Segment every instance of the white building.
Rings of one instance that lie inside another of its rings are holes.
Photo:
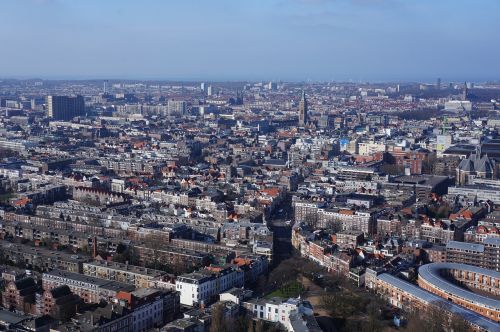
[[[471,111],[472,109],[472,103],[469,101],[455,100],[451,100],[446,102],[445,103],[445,110],[454,111]]]
[[[242,287],[244,284],[244,273],[239,269],[232,267],[221,268],[219,267],[208,267],[203,270],[179,276],[176,280],[176,289],[180,294],[180,303],[184,305],[194,306],[211,302],[221,293],[233,287]]]
[[[313,309],[310,303],[299,298],[291,298],[287,300],[277,297],[269,299],[254,299],[243,303],[245,308],[253,313],[254,317],[263,320],[273,322],[278,322],[284,326],[289,331],[294,331],[291,322],[290,317],[296,314],[303,314],[309,316],[313,316]]]
[[[216,94],[216,90],[213,86],[209,85],[211,86],[208,86],[207,91],[207,96],[212,96]]]
[[[164,322],[163,320],[164,314],[164,301],[163,297],[159,296],[152,301],[135,308],[132,314],[134,323],[134,330],[139,332],[144,331],[148,331],[153,328],[162,326]],[[140,289],[135,292],[144,291],[150,291],[150,289]]]
[[[370,156],[376,153],[377,152],[385,152],[386,150],[386,144],[382,142],[359,142],[358,145],[358,153],[363,156]]]

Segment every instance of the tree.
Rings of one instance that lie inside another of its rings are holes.
[[[346,319],[354,315],[354,314],[362,312],[366,307],[368,301],[355,294],[347,291],[341,291],[339,292],[323,296],[321,300],[321,306],[329,312],[331,316],[339,318]]]
[[[472,328],[464,318],[456,314],[453,314],[450,319],[449,328],[450,331],[455,332],[467,332],[472,331]]]
[[[87,244],[83,244],[80,248],[81,252],[85,254],[88,254],[89,252],[89,248]]]
[[[363,326],[362,330],[368,332],[377,332],[381,330],[383,325],[382,320],[380,308],[380,303],[377,303],[378,301],[374,299],[368,304],[367,309],[368,318],[367,320],[363,325]]]
[[[152,261],[153,267],[154,269],[158,269],[161,264],[161,250],[164,239],[163,241],[162,237],[158,234],[151,234],[146,237],[146,244],[151,250],[151,254],[150,261]]]
[[[445,332],[445,328],[448,324],[448,315],[446,311],[443,306],[438,304],[434,304],[429,306],[426,310],[414,310],[408,314],[408,322],[406,330],[411,332],[415,331],[438,332]]]
[[[212,307],[211,316],[211,322],[209,332],[222,332],[226,331],[225,327],[226,328],[224,320],[224,309],[222,304],[217,304]]]
[[[434,153],[430,153],[422,162],[422,173],[425,174],[435,174],[435,172],[436,154]]]
[[[259,320],[255,322],[255,327],[254,331],[257,332],[263,332],[265,331],[264,326],[264,324],[262,320]]]
[[[246,316],[242,315],[243,316],[240,316],[236,319],[232,319],[226,320],[226,324],[230,327],[232,327],[231,331],[236,331],[247,332],[249,328],[250,327],[251,327],[252,320],[250,319]]]
[[[298,262],[296,258],[292,257],[283,261],[270,272],[268,279],[268,284],[275,287],[280,287],[290,282],[295,280],[299,271],[298,272],[298,267],[303,262]]]

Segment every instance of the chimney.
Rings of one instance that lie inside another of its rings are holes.
[[[94,236],[93,241],[93,258],[95,259],[97,256],[97,238],[98,237]]]

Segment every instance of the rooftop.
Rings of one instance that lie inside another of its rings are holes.
[[[487,306],[496,310],[500,310],[500,301],[489,297],[474,293],[454,284],[441,276],[441,271],[450,269],[476,273],[498,279],[500,280],[500,272],[495,271],[469,265],[457,263],[432,263],[421,266],[418,271],[419,277],[430,283],[449,294],[452,294],[475,304],[483,306]]]
[[[499,332],[500,328],[497,323],[469,310],[445,300],[438,296],[426,291],[419,287],[396,277],[387,273],[383,273],[378,276],[378,279],[395,287],[400,289],[414,297],[428,304],[441,304],[446,307],[447,310],[462,317],[471,323],[482,328],[483,329],[488,331]]]
[[[449,241],[446,246],[447,249],[466,250],[478,252],[484,252],[484,245],[478,244],[470,243],[455,241]]]

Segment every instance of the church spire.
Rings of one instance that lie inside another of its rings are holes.
[[[303,127],[304,126],[307,124],[308,120],[308,108],[306,96],[304,90],[302,90],[302,96],[299,105],[299,126]]]

